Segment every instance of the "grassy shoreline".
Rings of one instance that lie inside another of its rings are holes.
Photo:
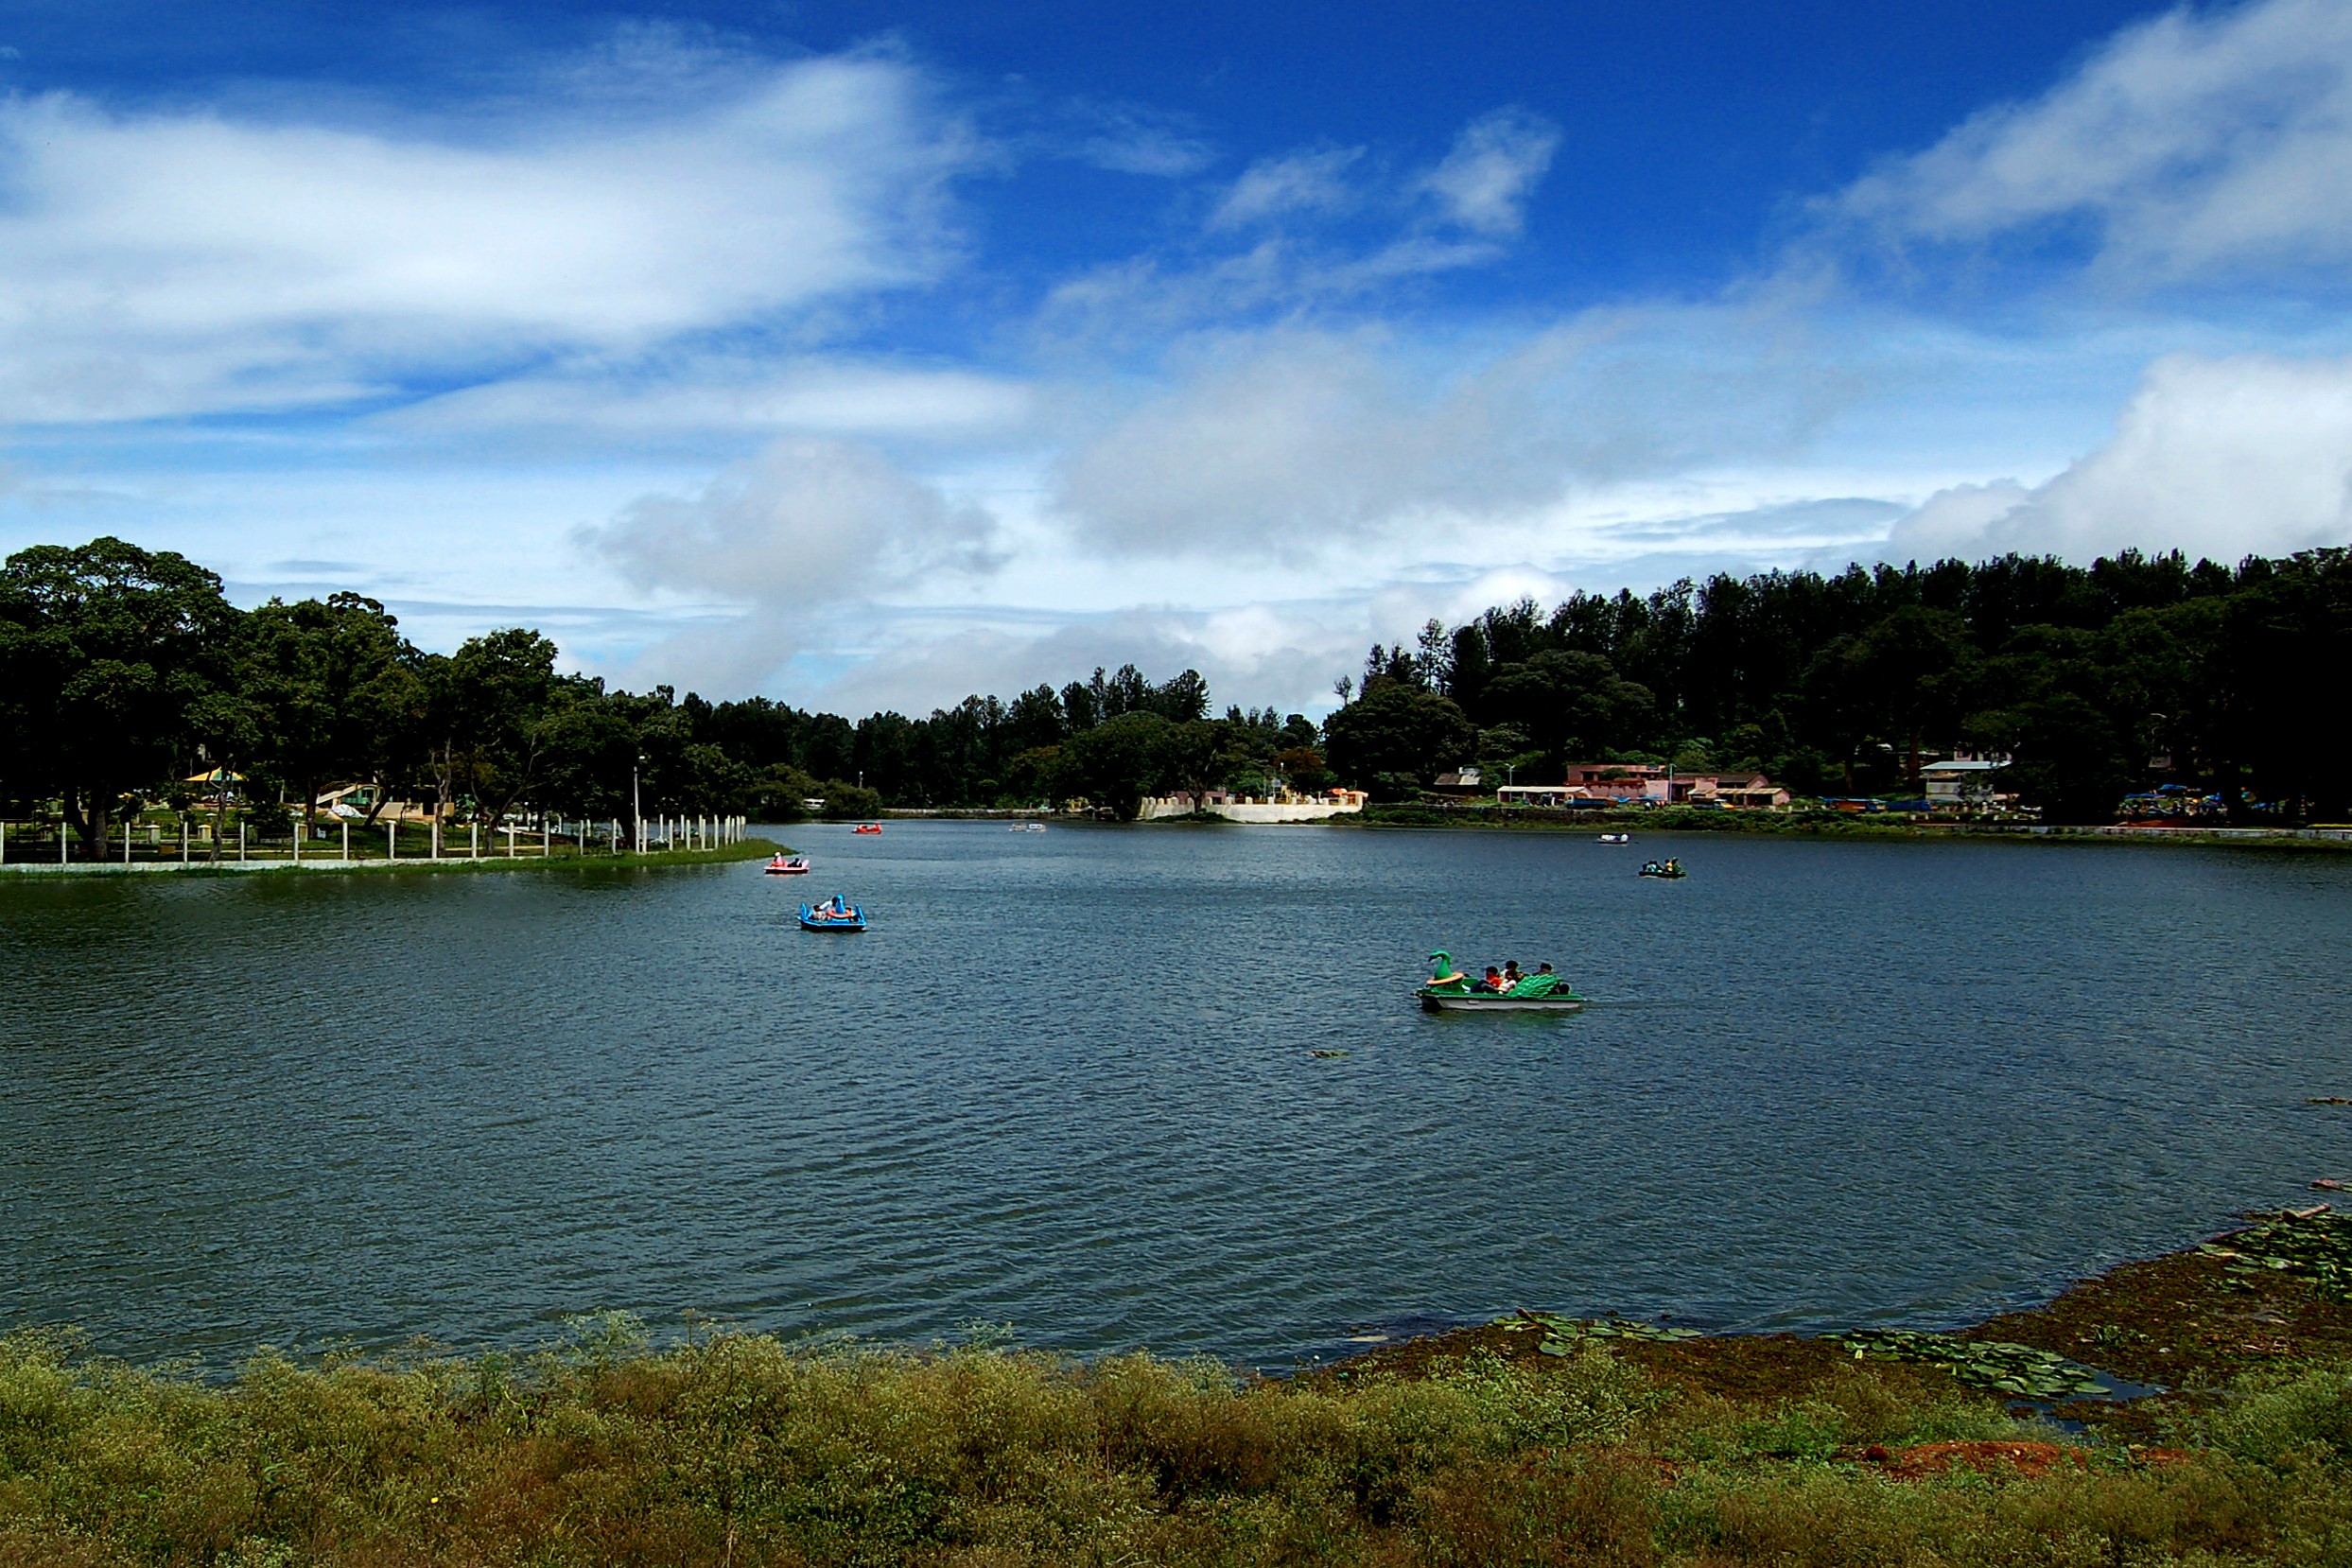
[[[1888,821],[1885,816],[1663,809],[1630,812],[1573,813],[1539,808],[1377,806],[1329,820],[1329,826],[1360,828],[1481,828],[1545,832],[1595,833],[1604,831],[1752,834],[1870,841],[1933,842],[1970,840],[2045,844],[2121,844],[2300,848],[2327,852],[2352,851],[2352,830],[2339,828],[2138,828],[2113,827],[1991,823]]]
[[[655,851],[617,855],[604,853],[502,856],[382,859],[341,861],[325,855],[298,862],[287,859],[210,862],[206,860],[117,862],[75,862],[62,864],[30,861],[0,864],[0,877],[17,875],[28,878],[244,876],[277,874],[318,875],[462,874],[606,868],[656,868],[723,864],[766,858],[785,847],[764,838],[754,837],[706,849]]]
[[[2352,1537],[2352,1322],[2336,1261],[2352,1254],[2352,1227],[2325,1215],[2277,1220],[2211,1246],[2123,1266],[2039,1308],[1960,1331],[1969,1356],[2006,1356],[2005,1341],[2169,1383],[2170,1392],[2128,1402],[2027,1403],[1986,1385],[1983,1368],[1858,1354],[1855,1345],[1782,1335],[1681,1339],[1646,1326],[1519,1315],[1277,1382],[1139,1354],[1084,1362],[981,1342],[914,1350],[710,1333],[658,1350],[625,1317],[588,1318],[533,1355],[333,1357],[304,1364],[263,1350],[225,1386],[89,1357],[69,1334],[28,1330],[0,1338],[0,1564],[317,1563],[1011,1564],[1015,1563],[1723,1564],[2343,1563]]]

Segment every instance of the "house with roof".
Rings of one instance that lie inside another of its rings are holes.
[[[2012,764],[2007,755],[1977,757],[1960,755],[1948,759],[1922,764],[1920,775],[1927,808],[1931,813],[1959,814],[1983,814],[2015,809],[2017,795],[2000,791],[1998,775]]]

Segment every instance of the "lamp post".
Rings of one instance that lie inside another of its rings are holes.
[[[639,770],[646,759],[643,754],[638,754],[633,762],[632,778],[632,849],[641,848],[640,843],[642,828],[641,807],[639,796]]]

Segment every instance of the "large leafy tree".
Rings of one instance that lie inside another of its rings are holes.
[[[1056,793],[1062,796],[1083,796],[1125,822],[1139,815],[1142,799],[1158,788],[1165,767],[1172,726],[1156,713],[1131,709],[1073,736],[1057,750]]]
[[[463,801],[475,821],[493,825],[544,785],[551,763],[549,721],[561,701],[585,700],[587,683],[557,677],[555,644],[536,631],[514,627],[469,639],[451,656],[427,659],[422,672],[427,690],[427,741],[419,773],[434,793],[441,812]]]
[[[1376,679],[1364,697],[1333,714],[1327,724],[1329,764],[1344,779],[1385,795],[1402,794],[1413,784],[1428,785],[1437,773],[1475,755],[1478,730],[1453,701],[1402,681]]]
[[[239,617],[223,597],[218,576],[172,552],[151,552],[108,536],[80,547],[37,547],[11,555],[0,568],[0,723],[9,790],[21,798],[57,796],[86,854],[98,853],[117,801],[169,775],[198,740],[200,717],[221,691]]]
[[[380,779],[413,740],[425,711],[426,689],[416,652],[398,632],[396,619],[375,600],[340,592],[325,601],[270,601],[246,617],[236,668],[238,692],[253,710],[261,747],[271,768],[297,789],[305,818],[325,784],[337,778]]]

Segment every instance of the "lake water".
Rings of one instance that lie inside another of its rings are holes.
[[[1731,1330],[1959,1321],[2215,1230],[2239,1210],[2303,1200],[2313,1176],[2352,1176],[2352,1109],[2303,1103],[2352,1090],[2352,858],[2218,850],[1649,836],[1624,849],[1564,835],[1159,828],[1011,833],[999,825],[905,822],[872,839],[825,826],[778,832],[816,859],[812,879],[763,879],[756,867],[502,876],[0,880],[0,1323],[77,1322],[119,1354],[229,1359],[256,1344],[534,1341],[568,1313],[625,1307],[665,1331],[690,1310],[760,1328],[922,1339],[984,1321],[1073,1351],[1144,1346],[1275,1367],[1336,1350],[1351,1330],[1473,1319],[1520,1306],[1653,1315]],[[1433,945],[1467,962],[1554,960],[1595,1002],[1575,1018],[1423,1016],[1407,999]],[[859,938],[797,932],[796,902],[839,889],[866,902],[876,929]],[[1642,857],[1677,852],[1693,875],[1678,884],[1635,878]]]

